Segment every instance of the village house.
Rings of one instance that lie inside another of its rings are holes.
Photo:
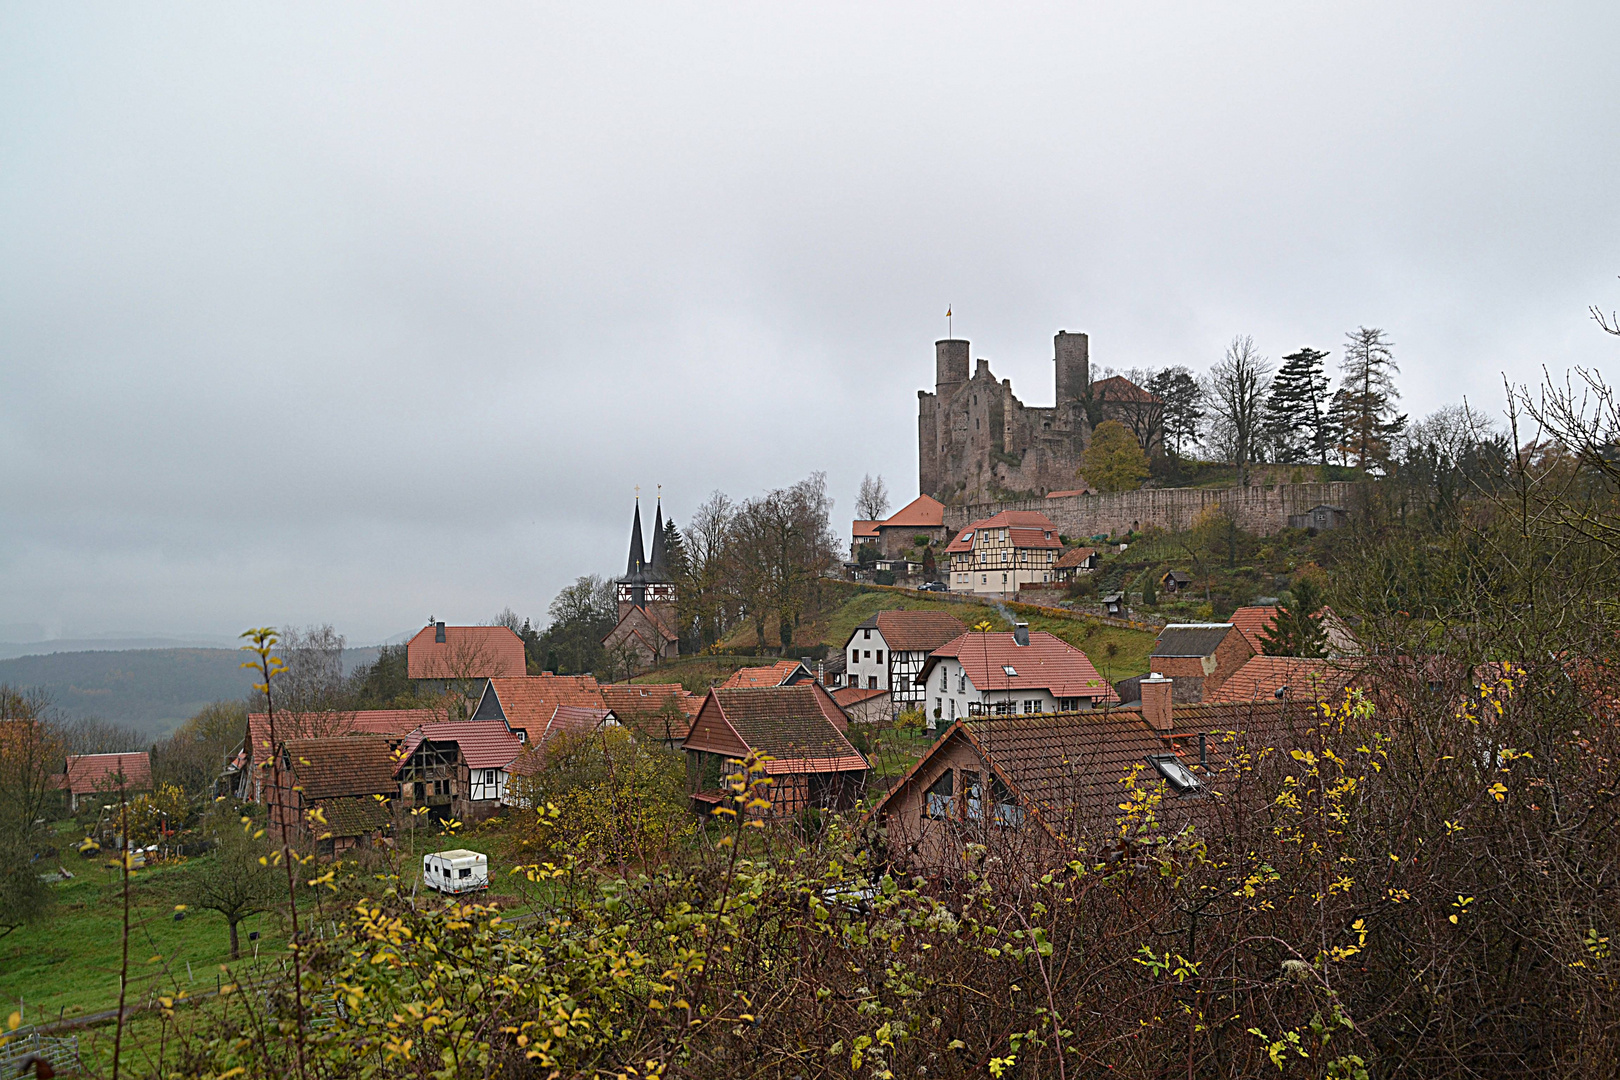
[[[1060,583],[1071,583],[1095,570],[1100,563],[1100,552],[1095,547],[1075,547],[1064,551],[1054,564],[1054,580]]]
[[[410,679],[451,683],[499,677],[521,676],[527,671],[523,642],[511,628],[503,626],[447,626],[443,621],[433,621],[414,635],[407,645],[407,674]]]
[[[1030,511],[1004,511],[991,517],[974,522],[945,548],[950,561],[949,584],[951,591],[1016,596],[1021,585],[1036,583],[1049,583],[1054,580],[1055,564],[1062,546],[1056,527],[1045,515]]]
[[[895,702],[903,707],[921,704],[926,695],[921,679],[922,666],[932,652],[967,630],[960,620],[945,612],[888,610],[877,613],[857,626],[844,644],[846,686],[890,691]]]
[[[1149,659],[1153,670],[1173,680],[1175,700],[1179,702],[1194,702],[1210,699],[1223,683],[1255,653],[1248,640],[1233,624],[1229,623],[1171,623],[1162,628]]]
[[[512,764],[524,750],[524,741],[501,720],[473,720],[429,724],[411,733],[396,751],[397,763],[393,770],[402,809],[429,808],[429,816],[440,821],[450,818],[472,823],[496,814],[505,796]]]
[[[542,673],[518,678],[497,678],[489,680],[471,713],[471,720],[502,721],[519,740],[537,744],[544,741],[556,720],[559,708],[570,707],[605,713],[609,711],[600,686],[593,675],[570,676]]]
[[[346,735],[320,738],[284,740],[281,745],[279,769],[268,769],[262,783],[272,834],[293,843],[313,841],[316,855],[333,858],[357,847],[368,847],[390,831],[393,823],[393,801],[397,794],[395,740],[383,735]]]
[[[152,790],[152,776],[149,753],[136,752],[71,755],[66,758],[66,768],[58,783],[69,792],[70,812],[77,813],[81,799],[116,797],[121,788],[128,799],[138,793]]]
[[[1274,627],[1279,609],[1277,605],[1251,605],[1236,609],[1229,620],[1243,634],[1256,654],[1263,652],[1265,634]],[[1330,659],[1360,655],[1359,644],[1347,625],[1331,608],[1324,605],[1314,614],[1320,621],[1327,640],[1326,650]]]
[[[445,710],[425,709],[310,712],[297,713],[278,710],[275,716],[275,740],[280,743],[288,740],[371,735],[391,736],[396,746],[409,732],[426,724],[447,719]],[[263,802],[266,766],[270,760],[271,734],[270,717],[265,713],[250,713],[243,744],[225,771],[228,788],[241,801]]]
[[[818,685],[812,683],[789,686],[711,689],[683,745],[687,762],[688,790],[696,811],[707,813],[724,801],[726,778],[751,752],[769,756],[765,772],[774,781],[769,791],[770,809],[752,812],[776,817],[793,815],[807,808],[849,810],[863,795],[869,763],[844,736],[849,722],[834,700]]]
[[[890,856],[910,868],[937,875],[960,874],[971,846],[1000,858],[1003,870],[1015,876],[1042,868],[1044,858],[1071,858],[1076,846],[1116,840],[1126,780],[1134,776],[1138,790],[1163,792],[1154,814],[1169,833],[1208,814],[1208,793],[1222,782],[1221,768],[1232,754],[1252,740],[1273,740],[1290,725],[1309,724],[1310,709],[1275,701],[1253,704],[1173,705],[1169,680],[1144,679],[1145,700],[1141,705],[1077,713],[966,718],[952,725],[875,806],[872,814],[885,825]]]
[[[880,535],[879,530],[880,521],[871,521],[857,520],[852,523],[852,535],[850,557],[852,562],[858,560],[859,549],[863,546],[870,545],[876,550],[879,546]]]
[[[1082,651],[1046,632],[1030,632],[1026,624],[1018,624],[1012,633],[965,633],[933,652],[920,675],[928,693],[928,725],[949,724],[962,717],[982,715],[1035,715],[1081,711],[1117,701],[1117,694]]]

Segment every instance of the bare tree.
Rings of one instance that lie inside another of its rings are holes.
[[[219,800],[213,806],[200,827],[216,844],[210,858],[194,861],[182,880],[181,891],[190,907],[219,912],[227,920],[231,961],[239,957],[239,923],[252,915],[275,908],[281,889],[269,860],[270,849],[255,836],[251,819],[239,819],[228,800]]]
[[[1613,310],[1606,316],[1598,306],[1593,305],[1589,309],[1592,317],[1604,331],[1612,335],[1620,336],[1620,315]]]
[[[869,473],[862,480],[856,502],[856,512],[859,520],[875,521],[883,519],[887,513],[890,505],[890,497],[881,474],[874,479]]]
[[[682,626],[696,626],[701,645],[718,640],[729,627],[732,604],[726,572],[727,552],[736,511],[728,496],[716,489],[695,512],[684,535],[686,563],[677,594]]]
[[[1249,469],[1259,445],[1265,398],[1269,389],[1271,368],[1267,359],[1256,350],[1252,337],[1243,334],[1232,339],[1223,359],[1212,368],[1207,380],[1205,395],[1212,413],[1214,448],[1239,469],[1239,486],[1248,486]]]

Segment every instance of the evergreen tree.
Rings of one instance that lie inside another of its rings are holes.
[[[1145,388],[1163,402],[1162,425],[1166,449],[1179,458],[1183,444],[1194,444],[1199,439],[1205,414],[1202,407],[1203,392],[1197,380],[1187,368],[1178,366],[1164,369],[1155,373]]]
[[[1327,637],[1322,615],[1322,596],[1310,578],[1302,578],[1295,584],[1290,602],[1279,606],[1275,621],[1261,635],[1262,650],[1265,655],[1278,656],[1324,658],[1327,654]]]
[[[1283,364],[1272,382],[1271,391],[1266,403],[1263,429],[1276,461],[1292,463],[1312,461],[1325,466],[1331,439],[1328,418],[1328,380],[1322,364],[1328,353],[1304,346],[1294,353],[1283,357]]]
[[[1393,357],[1393,346],[1382,329],[1363,327],[1347,334],[1341,384],[1333,399],[1330,415],[1343,459],[1365,472],[1380,470],[1390,460],[1394,439],[1405,428],[1407,416],[1396,413],[1394,403],[1400,397],[1392,377],[1399,369]]]

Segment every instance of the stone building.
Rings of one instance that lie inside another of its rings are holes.
[[[1140,399],[1157,400],[1121,377],[1105,380],[1107,393],[1092,394],[1088,335],[1061,331],[1054,338],[1055,404],[1049,407],[1027,406],[1013,393],[1010,380],[997,380],[982,357],[969,374],[970,342],[953,338],[936,342],[936,383],[934,392],[919,391],[919,491],[950,504],[1044,495],[1079,488],[1080,468],[1091,429],[1086,406],[1090,401],[1101,417]]]

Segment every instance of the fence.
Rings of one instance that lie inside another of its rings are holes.
[[[0,1076],[9,1077],[19,1075],[25,1063],[32,1058],[44,1059],[57,1072],[75,1071],[80,1067],[78,1036],[57,1037],[45,1036],[35,1030],[11,1035],[0,1049]]]

